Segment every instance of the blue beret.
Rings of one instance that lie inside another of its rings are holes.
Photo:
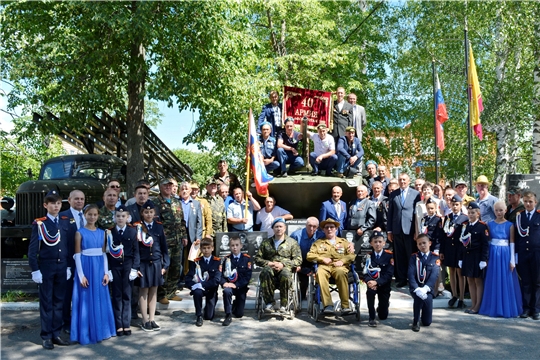
[[[293,122],[294,124],[294,119],[291,117],[289,117],[285,119],[284,124],[287,124],[289,122]]]
[[[261,122],[260,129],[262,129],[262,127],[266,125],[270,126],[271,129],[272,127],[272,126],[270,122],[266,121],[265,120],[262,124]]]
[[[378,164],[373,160],[368,160],[365,165],[367,169],[368,164],[369,165],[373,164],[377,167],[375,168],[378,168]]]
[[[280,222],[284,224],[286,224],[284,219],[281,217],[279,217],[275,219],[272,223],[271,227],[273,228],[275,224],[279,223]]]

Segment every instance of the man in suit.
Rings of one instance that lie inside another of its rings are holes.
[[[86,223],[86,221],[83,215],[83,210],[85,203],[85,196],[83,192],[79,190],[74,190],[69,193],[68,202],[71,208],[59,213],[59,217],[65,219],[69,219],[69,227],[66,235],[66,239],[68,243],[68,250],[70,254],[74,254],[75,234],[79,228],[84,227]],[[66,281],[66,292],[64,297],[63,316],[63,331],[69,334],[71,325],[71,304],[73,288],[73,277],[72,277]],[[75,270],[75,264],[72,256],[68,256],[68,267]]]
[[[340,200],[343,193],[342,189],[338,186],[334,186],[332,189],[332,198],[329,200],[323,202],[320,210],[319,219],[320,221],[324,221],[328,219],[331,219],[338,222],[339,224],[337,235],[339,236],[344,229],[346,222],[347,216],[346,203]]]
[[[356,230],[356,242],[355,240],[357,254],[360,250],[360,246],[370,248],[369,242],[370,234],[375,224],[376,218],[376,210],[375,205],[368,197],[368,188],[364,185],[359,185],[356,192],[357,198],[351,201],[348,208],[347,221],[346,230]]]
[[[333,129],[331,134],[334,137],[336,144],[339,139],[339,137],[344,136],[346,128],[353,125],[353,108],[351,104],[344,100],[345,91],[343,87],[339,87],[336,92],[337,96],[337,99],[334,103],[333,118]]]
[[[337,145],[338,160],[337,165],[338,172],[337,176],[341,178],[345,176],[351,178],[356,175],[364,154],[363,148],[359,139],[355,137],[356,131],[354,127],[350,126],[346,128],[346,135],[339,138]]]
[[[189,270],[188,255],[192,245],[195,243],[199,244],[203,234],[203,221],[201,205],[198,201],[191,198],[191,193],[192,191],[190,183],[185,181],[180,184],[180,202],[182,207],[186,228],[187,238],[182,239],[183,245],[183,260],[184,270],[180,275],[180,279],[179,283],[183,283],[185,276]]]
[[[361,106],[356,103],[358,97],[354,93],[350,93],[347,98],[347,101],[352,105],[353,109],[353,126],[356,131],[356,135],[360,141],[362,141],[363,129],[367,124],[365,108]]]
[[[272,90],[269,95],[270,103],[265,105],[262,109],[261,113],[258,120],[257,132],[260,133],[261,131],[261,125],[265,122],[269,122],[272,126],[272,130],[270,135],[276,139],[284,130],[282,118],[282,103],[279,103],[279,94],[276,90]]]
[[[391,193],[389,197],[389,207],[387,217],[387,232],[388,240],[393,242],[394,246],[395,268],[396,287],[404,287],[407,283],[407,274],[410,254],[417,250],[414,244],[414,233],[415,229],[414,225],[416,204],[420,201],[420,193],[409,187],[410,181],[409,174],[403,173],[398,177],[399,188]]]
[[[142,183],[136,186],[134,194],[135,203],[126,207],[130,213],[131,219],[131,225],[142,220],[140,215],[141,207],[147,202],[149,197],[148,186]],[[156,216],[159,216],[159,213],[156,212]]]

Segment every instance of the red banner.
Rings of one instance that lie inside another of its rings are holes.
[[[300,125],[305,116],[308,120],[308,129],[315,130],[317,125],[323,123],[330,127],[330,122],[332,111],[332,93],[323,91],[298,88],[285,86],[283,94],[283,118],[292,117],[296,125]]]

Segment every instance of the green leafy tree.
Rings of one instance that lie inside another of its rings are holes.
[[[193,171],[193,179],[200,184],[202,190],[207,183],[207,180],[217,172],[217,163],[220,158],[220,156],[205,152],[197,152],[186,149],[174,149],[173,152],[183,163],[189,165]]]

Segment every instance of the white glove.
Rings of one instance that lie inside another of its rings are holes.
[[[426,294],[431,291],[430,287],[426,285],[425,286],[421,288],[422,292],[425,294]]]
[[[423,293],[422,293],[420,297],[422,300],[428,299],[427,298],[427,294]]]
[[[199,289],[203,290],[203,288],[201,284],[199,283],[195,283],[197,284],[192,285],[191,290],[194,290]]]
[[[67,267],[67,279],[68,281],[71,277],[72,276],[71,267]]]
[[[111,270],[108,270],[107,275],[108,273],[109,281],[110,282],[114,281],[113,280],[113,276]]]
[[[515,247],[515,243],[510,243],[510,263],[514,268],[516,263]]]
[[[422,298],[423,294],[423,292],[421,288],[416,288],[414,291],[414,292],[416,295],[417,296],[421,298]]]
[[[78,274],[79,279],[80,283],[84,277],[84,275],[82,267],[81,257],[81,253],[75,253],[73,257],[75,261],[77,274]]]
[[[32,273],[32,279],[35,283],[40,284],[44,281],[43,280],[42,274],[40,270],[38,270],[33,272]]]
[[[483,261],[480,261],[479,266],[482,271],[487,265],[487,262]]]
[[[138,275],[137,272],[137,270],[133,269],[131,269],[129,276],[129,280],[132,281],[136,279]]]
[[[462,260],[459,260],[458,263],[459,268],[462,268]]]

